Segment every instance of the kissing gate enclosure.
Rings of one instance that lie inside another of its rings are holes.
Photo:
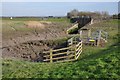
[[[77,60],[82,52],[82,41],[78,40],[80,41],[74,40],[74,38],[72,38],[68,40],[68,47],[57,49],[53,50],[53,49],[48,50],[50,51],[44,51],[43,54],[44,54],[43,59],[44,62],[61,62],[72,61]]]

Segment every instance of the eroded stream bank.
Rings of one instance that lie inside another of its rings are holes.
[[[14,58],[30,61],[36,61],[38,62],[43,60],[43,55],[45,55],[41,52],[46,51],[47,51],[51,49],[51,48],[53,49],[57,49],[65,47],[67,47],[67,42],[68,38],[61,38],[63,39],[53,40],[37,40],[29,41],[22,43],[18,44],[14,46],[3,47],[2,50],[2,57],[5,58]]]

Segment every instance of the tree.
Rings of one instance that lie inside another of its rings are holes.
[[[67,16],[68,18],[77,17],[79,13],[79,11],[75,9],[73,9],[73,10],[67,13]]]
[[[120,12],[118,15],[118,19],[120,19]]]
[[[81,16],[89,16],[94,19],[100,20],[104,19],[108,19],[109,17],[109,13],[107,11],[97,12],[99,11],[91,12],[82,12],[84,11],[79,12],[77,9],[73,9],[73,10],[67,13],[67,17],[69,18]]]
[[[120,13],[118,14],[116,14],[112,15],[112,18],[115,19],[120,19]]]
[[[71,18],[71,13],[69,11],[67,14],[67,18]]]

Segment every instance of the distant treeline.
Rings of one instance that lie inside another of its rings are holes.
[[[87,12],[79,11],[75,9],[67,13],[67,18],[69,18],[81,16],[89,16],[94,19],[105,19],[110,18],[110,16],[108,12],[107,11],[97,12],[99,11],[93,12]]]
[[[120,19],[120,13],[118,14],[116,14],[112,15],[112,18],[115,19]]]
[[[75,9],[71,10],[69,13],[68,11],[66,16],[4,16],[0,17],[1,18],[12,18],[10,17],[15,18],[38,18],[42,19],[51,18],[59,18],[57,19],[62,18],[67,18],[65,17],[70,18],[79,17],[84,16],[88,16],[94,19],[104,20],[105,19],[112,19],[110,18],[116,19],[120,19],[120,12],[119,14],[109,15],[110,14],[106,11],[99,12],[97,11],[93,12],[83,11],[79,11]]]
[[[9,17],[18,18],[63,18],[67,16],[3,16],[0,18],[11,18]]]

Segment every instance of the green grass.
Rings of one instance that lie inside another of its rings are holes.
[[[38,33],[40,33],[44,32],[45,29],[42,29],[38,27],[39,28],[30,28],[26,27],[27,21],[35,21],[39,22],[44,21],[42,22],[46,21],[50,21],[51,23],[51,25],[45,25],[45,27],[52,27],[50,29],[54,30],[55,28],[56,32],[58,29],[58,31],[66,29],[70,24],[69,20],[66,18],[59,18],[61,19],[55,18],[56,19],[52,18],[49,18],[45,20],[35,20],[39,18],[15,18],[12,20],[11,20],[8,18],[3,18],[2,21],[1,26],[2,24],[2,35],[5,35],[3,37],[7,39],[8,39],[13,36],[15,37],[16,35],[16,37],[20,35],[25,35],[29,33],[31,34],[35,33],[35,29]]]
[[[73,62],[59,63],[36,63],[24,61],[16,60],[4,60],[3,64],[2,62],[3,68],[3,78],[21,78],[30,78],[28,77],[35,78],[67,78],[120,78],[119,74],[120,72],[119,64],[120,54],[117,50],[118,48],[117,44],[116,46],[112,46],[106,50],[101,51],[95,55],[90,55],[87,57],[82,58],[77,61]]]
[[[116,78],[120,79],[120,75],[119,77],[120,71],[120,67],[119,63],[120,57],[120,50],[118,50],[119,46],[120,46],[120,42],[118,41],[119,37],[118,37],[119,35],[117,31],[118,26],[117,26],[118,21],[116,20],[112,20],[104,22],[103,22],[92,25],[92,28],[93,30],[98,29],[102,29],[108,32],[109,36],[108,37],[108,42],[105,47],[98,47],[84,46],[83,44],[83,51],[81,55],[78,60],[74,62],[56,63],[45,63],[29,62],[16,59],[3,59],[2,66],[3,64],[2,70],[3,68],[3,78],[72,78],[92,78],[90,79],[97,78],[107,78],[111,79],[112,78]],[[57,42],[59,42],[58,40]]]
[[[66,18],[44,18],[46,19],[39,18],[35,17],[37,18],[33,17],[35,18],[26,17],[20,18],[16,17],[18,18],[12,18],[14,19],[10,20],[10,18],[2,18],[2,20],[3,20],[16,21],[45,21],[58,22],[69,22],[70,20]]]
[[[15,38],[15,36],[24,35],[28,32],[34,32],[35,30],[35,28],[29,28],[25,27],[25,25],[24,21],[15,21],[3,20],[2,23],[2,34],[4,39],[9,39],[9,38],[14,36]],[[37,30],[39,30],[38,28]],[[13,30],[13,28],[14,28],[14,29]]]
[[[42,19],[40,18],[32,18],[28,17],[18,18],[20,17],[14,18],[14,16],[12,20],[8,17],[6,18],[2,18],[2,20],[6,20],[15,21],[29,21],[27,20],[32,21],[38,21]]]
[[[49,18],[45,20],[45,21],[58,22],[69,22],[71,21],[67,18]]]
[[[22,33],[27,32],[33,32],[35,29],[35,28],[29,28],[25,27],[26,25],[26,23],[24,22],[29,21],[48,21],[53,22],[54,25],[55,23],[59,26],[61,27],[59,28],[63,27],[67,27],[69,24],[69,19],[65,18],[50,18],[43,20],[40,18],[13,18],[11,21],[10,18],[2,18],[1,23],[2,21],[2,33],[7,35],[4,36],[8,35],[12,35],[16,33],[15,32],[11,27],[12,27],[17,30],[17,31],[22,32],[21,35]],[[37,30],[40,32],[40,30],[41,29],[37,28],[36,29]],[[61,24],[62,23],[64,24]]]

